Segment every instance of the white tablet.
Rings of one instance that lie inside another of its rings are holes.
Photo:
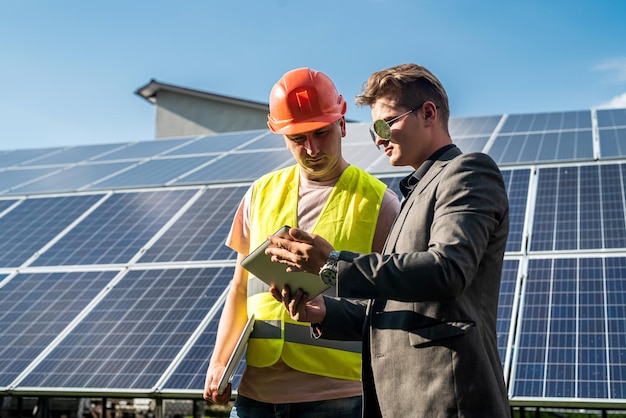
[[[318,275],[306,272],[286,272],[287,265],[271,261],[271,257],[265,254],[265,249],[271,244],[267,240],[258,247],[242,260],[241,265],[252,274],[270,286],[275,285],[277,289],[281,290],[287,284],[293,293],[300,288],[308,294],[307,301],[320,294],[330,288],[321,279]],[[282,236],[287,236],[290,226],[283,226],[273,235]]]
[[[243,355],[250,335],[253,329],[254,323],[254,314],[252,314],[248,320],[239,338],[234,350],[229,359],[225,368],[223,375],[222,375],[218,384],[218,394],[223,394],[227,386],[232,380]]]

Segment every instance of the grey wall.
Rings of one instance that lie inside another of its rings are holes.
[[[243,107],[221,102],[206,100],[161,89],[158,94],[158,98],[156,106],[156,138],[163,138],[202,134],[220,133],[236,131],[262,129],[267,128],[267,115],[269,111]]]

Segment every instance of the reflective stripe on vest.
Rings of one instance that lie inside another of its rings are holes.
[[[248,282],[248,313],[255,313],[255,327],[248,346],[246,360],[249,365],[257,367],[268,367],[274,364],[281,358],[290,367],[303,372],[344,379],[359,380],[361,368],[360,341],[346,342],[312,338],[310,334],[310,324],[294,322],[282,305],[273,299],[267,291],[269,287],[251,275]],[[349,166],[343,173],[335,185],[311,232],[323,236],[338,250],[345,249],[360,252],[370,252],[380,208],[386,185],[357,167]],[[255,182],[251,200],[251,217],[250,248],[254,248],[263,242],[266,237],[283,225],[297,226],[299,167],[295,165],[264,176]]]

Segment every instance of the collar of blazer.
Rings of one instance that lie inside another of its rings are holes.
[[[433,161],[429,160],[423,163],[423,166],[418,169],[419,172],[423,167],[427,169],[415,187],[411,195],[415,194],[416,195],[421,193],[428,185],[443,169],[447,165],[449,161],[462,154],[462,153],[458,147],[454,146],[442,154],[437,160]],[[424,167],[427,164],[429,166]]]

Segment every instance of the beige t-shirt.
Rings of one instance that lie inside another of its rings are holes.
[[[334,378],[305,373],[292,369],[280,360],[275,365],[263,368],[247,366],[238,389],[238,394],[260,401],[270,403],[284,403],[305,402],[349,397],[361,395],[362,391],[361,382]],[[311,231],[324,205],[319,202],[326,202],[338,178],[325,182],[312,182],[300,176],[298,208],[298,228]],[[242,254],[248,254],[250,249],[249,239],[250,235],[250,200],[253,187],[250,187],[239,206],[226,242],[227,246]],[[373,243],[373,251],[380,252],[400,207],[399,199],[393,191],[387,189],[382,201]]]

